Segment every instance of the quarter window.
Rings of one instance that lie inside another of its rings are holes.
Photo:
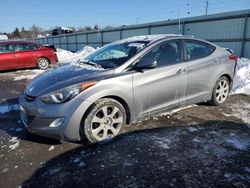
[[[205,57],[211,54],[215,49],[215,47],[207,43],[203,42],[190,40],[186,40],[185,42],[185,46],[187,55],[187,60],[193,60]]]

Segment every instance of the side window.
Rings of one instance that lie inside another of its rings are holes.
[[[7,48],[5,47],[8,45],[0,45],[0,53],[3,53],[7,52]]]
[[[215,47],[207,43],[202,42],[198,41],[190,40],[186,40],[185,42],[185,46],[187,54],[187,59],[189,60],[193,60],[208,56],[209,55],[215,50]]]
[[[29,44],[17,44],[19,52],[20,51],[33,50],[37,48],[33,45]]]
[[[157,61],[157,67],[160,67],[168,65],[172,65],[177,63],[180,62],[181,58],[181,54],[179,42],[178,41],[174,41],[172,42],[165,42],[155,47],[151,50],[143,57],[141,58],[141,62],[156,61]]]
[[[16,51],[16,45],[14,44],[3,44],[5,45],[0,45],[0,53],[12,52]]]

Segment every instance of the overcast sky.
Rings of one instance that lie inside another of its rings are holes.
[[[128,25],[139,23],[144,23],[178,18],[179,16],[184,17],[201,15],[205,15],[205,8],[206,0],[122,0],[124,1],[116,0],[44,0],[40,1],[30,0],[1,0],[0,3],[1,16],[0,23],[0,32],[12,32],[16,27],[21,28],[23,25],[25,28],[29,28],[34,24],[41,27],[46,30],[56,26],[70,26],[77,27],[89,25],[93,27],[96,23],[102,27],[109,25],[115,26]],[[222,12],[237,10],[250,9],[250,0],[208,0],[208,14]]]

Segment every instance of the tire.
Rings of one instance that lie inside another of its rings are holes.
[[[216,83],[214,89],[213,87],[212,98],[211,100],[210,103],[211,104],[215,106],[218,106],[224,103],[227,99],[229,95],[230,89],[230,83],[228,79],[224,76],[220,77],[219,79]]]
[[[39,58],[37,61],[37,68],[41,69],[42,70],[46,70],[49,66],[49,60],[45,58]]]
[[[98,100],[98,101],[94,104],[85,117],[82,129],[88,141],[92,143],[96,143],[97,142],[110,140],[121,133],[126,123],[126,113],[124,107],[117,101],[113,99],[106,98]]]

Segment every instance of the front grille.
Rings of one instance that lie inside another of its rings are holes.
[[[27,126],[34,120],[35,116],[30,116],[23,112],[21,112],[21,117],[25,126]]]

